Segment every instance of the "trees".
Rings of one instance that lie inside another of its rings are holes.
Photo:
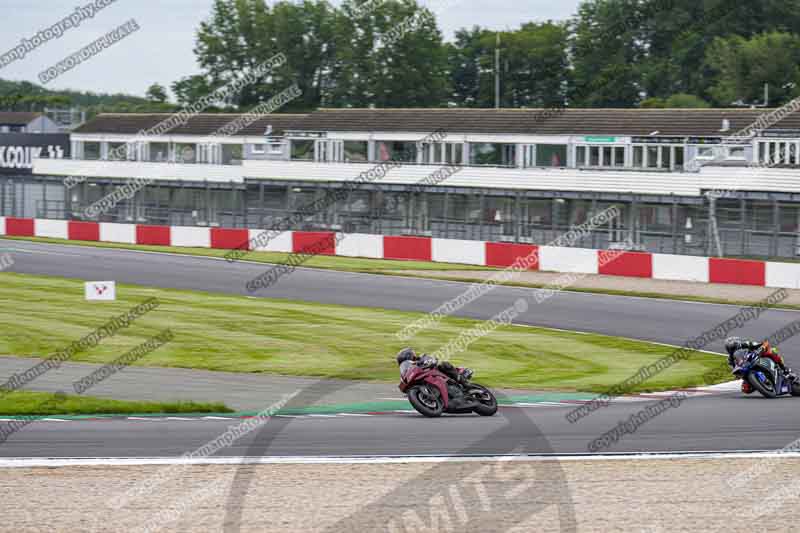
[[[498,32],[478,26],[458,30],[453,41],[445,43],[434,14],[414,0],[344,0],[336,6],[326,0],[214,0],[210,14],[198,30],[195,51],[202,72],[176,81],[169,85],[179,104],[187,105],[238,79],[280,52],[286,55],[286,63],[208,110],[248,110],[297,83],[303,95],[289,102],[281,111],[302,112],[324,107],[494,107],[495,43],[500,36],[501,62],[501,102],[503,107],[666,107],[730,106],[734,101],[760,102],[764,83],[770,83],[772,104],[781,103],[798,94],[800,54],[800,0],[583,0],[574,16],[566,22],[524,22],[516,29]],[[0,81],[0,95],[6,108],[39,109],[45,96],[64,95],[72,105],[108,110],[170,110],[166,88],[154,83],[144,98],[71,91],[50,91],[31,83]]]
[[[570,78],[568,55],[568,27],[564,24],[548,22],[523,24],[517,31],[495,32],[477,27],[457,32],[455,43],[448,45],[447,51],[454,102],[469,107],[493,107],[495,100],[495,53],[497,37],[500,36],[501,64],[501,103],[503,107],[548,107],[563,105],[567,95]]]
[[[490,48],[486,47],[494,33],[475,25],[472,29],[460,29],[455,34],[455,42],[445,44],[451,88],[451,99],[459,105],[467,107],[483,107],[492,105],[487,98],[484,78],[492,73],[486,71],[485,63],[488,56],[493,53],[494,43],[493,41]]]
[[[645,0],[641,7],[641,40],[648,50],[639,67],[643,89],[648,95],[663,97],[678,93],[688,93],[711,99],[711,87],[717,83],[718,71],[708,61],[709,50],[715,42],[737,36],[747,39],[764,32],[776,31],[797,32],[800,27],[800,0],[762,0],[755,2],[740,0],[730,0],[711,2],[699,2],[695,0]],[[719,105],[730,105],[731,101],[717,90],[717,95],[712,98]]]
[[[227,103],[240,107],[252,107],[289,87],[296,81],[303,95],[286,106],[286,110],[311,110],[321,105],[338,107],[375,105],[380,107],[439,106],[445,98],[447,85],[445,57],[441,34],[431,13],[412,0],[373,1],[346,0],[339,9],[322,0],[306,0],[300,3],[280,1],[269,7],[261,0],[215,0],[210,18],[200,26],[196,54],[205,71],[203,76],[184,79],[172,86],[182,103],[199,92],[226,84],[280,52],[286,55],[288,62],[257,83],[247,87]]]
[[[146,93],[146,97],[149,101],[159,103],[165,103],[168,97],[165,88],[161,85],[157,83],[153,83],[148,89]]]
[[[448,90],[447,59],[442,37],[433,14],[412,0],[384,1],[344,0],[336,29],[338,34],[335,67],[325,104],[334,107],[438,107],[446,101]]]
[[[270,7],[262,0],[214,0],[211,17],[200,25],[195,52],[205,72],[203,76],[183,80],[177,90],[180,100],[186,100],[200,89],[220,87],[239,79],[247,72],[251,72],[279,52],[286,55],[287,62],[221,103],[243,108],[253,107],[297,83],[303,95],[287,105],[287,109],[306,110],[316,107],[320,102],[323,90],[329,83],[328,79],[333,69],[336,49],[335,28],[337,14],[330,4],[322,0],[305,0],[300,3],[281,1]]]
[[[800,94],[800,36],[782,32],[770,32],[756,35],[749,39],[737,35],[715,39],[707,52],[706,62],[713,74],[713,83],[709,91],[718,105],[729,105],[737,100],[746,103],[762,102],[763,98],[763,87],[766,82],[770,85],[770,104],[782,104]]]
[[[629,107],[639,102],[642,87],[637,66],[642,60],[646,50],[641,41],[640,28],[640,6],[638,0],[593,0],[582,3],[573,24],[572,52],[574,69],[574,87],[570,98],[575,105],[587,107]]]

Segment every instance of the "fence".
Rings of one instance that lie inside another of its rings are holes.
[[[717,255],[717,238],[724,257],[793,258],[800,256],[800,203],[772,198],[722,198],[713,206],[703,198],[654,198],[620,194],[612,200],[605,193],[586,193],[570,198],[558,193],[533,197],[511,191],[469,191],[433,189],[421,192],[399,187],[352,192],[346,198],[321,211],[303,217],[293,230],[395,235],[413,235],[453,239],[544,244],[585,221],[592,214],[615,203],[623,214],[601,230],[592,232],[573,246],[605,250],[630,239],[639,250],[678,255]],[[320,186],[295,186],[272,183],[222,184],[171,182],[147,187],[102,216],[98,221],[157,225],[244,228],[265,228],[290,217],[326,193]],[[112,191],[120,184],[85,181],[67,190],[63,182],[36,176],[0,177],[0,216],[84,220],[84,209]]]

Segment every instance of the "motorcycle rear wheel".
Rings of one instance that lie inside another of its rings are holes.
[[[472,410],[480,416],[492,416],[497,413],[498,407],[496,398],[490,390],[482,386],[473,383],[470,387],[480,389],[483,393],[483,399],[478,400],[480,403]]]
[[[791,385],[791,395],[796,397],[800,395],[800,382],[795,381]]]
[[[409,401],[416,410],[425,417],[434,418],[442,416],[444,408],[443,402],[438,392],[425,385],[419,385],[411,388],[408,392],[408,397]]]
[[[769,386],[767,386],[760,381],[756,375],[756,372],[750,372],[747,377],[748,381],[755,389],[765,397],[771,399],[777,397],[777,392],[775,386],[770,377],[767,373],[762,371],[765,376]]]

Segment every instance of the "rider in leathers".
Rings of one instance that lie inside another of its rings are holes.
[[[761,356],[771,359],[778,365],[790,382],[794,382],[798,379],[791,369],[785,365],[783,358],[779,355],[777,347],[773,347],[767,340],[761,342],[735,337],[731,337],[725,340],[725,347],[728,354],[728,364],[732,369],[734,366],[734,353],[739,349],[754,350],[761,349]],[[742,391],[746,394],[752,393],[754,389],[748,382],[743,381],[742,386]]]
[[[409,361],[416,363],[420,361],[424,358],[432,359],[437,369],[455,381],[461,384],[466,384],[474,373],[470,368],[457,368],[447,361],[439,361],[425,354],[419,357],[412,348],[405,348],[397,354],[396,360],[399,366],[405,361]]]

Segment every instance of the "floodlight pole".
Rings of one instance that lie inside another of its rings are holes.
[[[496,35],[495,65],[495,108],[499,110],[501,106],[500,99],[500,59],[501,55],[500,48],[500,36],[499,31]]]

